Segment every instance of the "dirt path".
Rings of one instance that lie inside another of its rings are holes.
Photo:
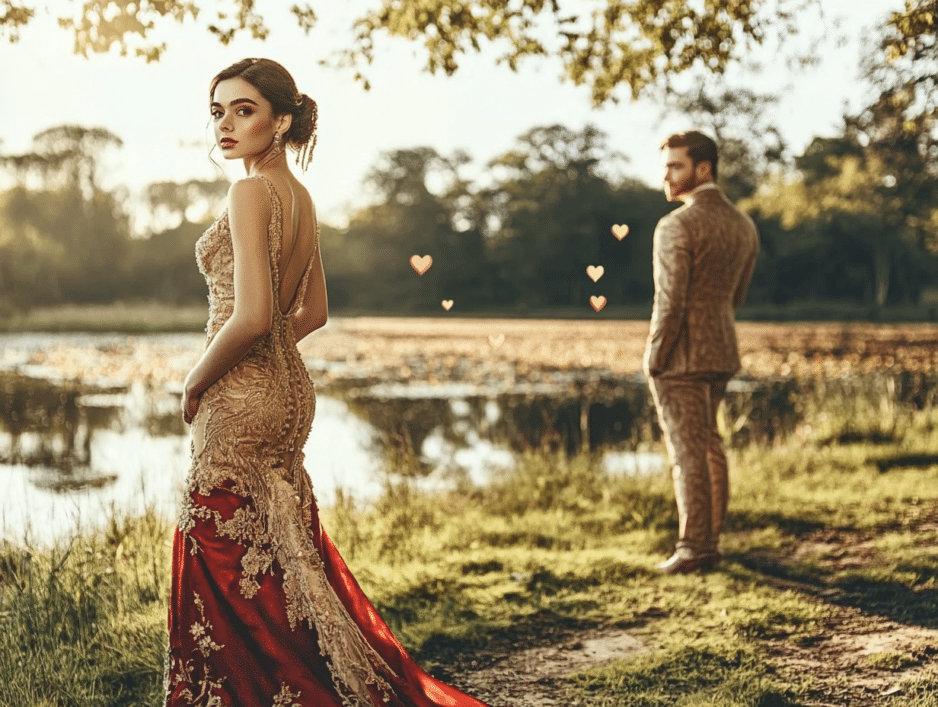
[[[801,683],[809,676],[807,698],[801,703],[807,707],[862,705],[872,707],[889,704],[893,696],[902,694],[904,684],[938,662],[938,599],[934,590],[917,591],[914,586],[885,594],[872,582],[865,585],[832,581],[839,572],[875,567],[878,560],[874,533],[825,530],[812,533],[787,552],[742,558],[742,564],[763,574],[766,583],[812,597],[832,611],[815,633],[792,640],[783,635],[769,637],[764,643],[769,658],[781,677],[790,682]],[[932,538],[938,528],[938,510],[937,506],[929,509],[909,530]],[[821,571],[811,578],[797,577],[798,565],[808,560]],[[934,556],[938,568],[938,552],[927,544],[922,547],[923,554]]]
[[[552,645],[520,649],[515,652],[494,659],[492,663],[465,676],[465,683],[471,686],[472,694],[493,707],[570,707],[563,695],[563,682],[567,676],[607,662],[647,651],[648,645],[624,629],[611,627],[578,630],[564,636],[562,641]]]
[[[825,581],[837,571],[871,566],[877,558],[869,535],[825,530],[807,536],[794,548],[782,552],[726,558],[762,575],[762,581],[778,589],[796,592],[824,605],[829,613],[812,633],[791,636],[780,632],[757,641],[777,677],[784,683],[804,686],[804,694],[795,701],[801,707],[885,707],[905,691],[904,684],[938,664],[938,629],[920,624],[923,616],[932,624],[938,615],[934,591],[907,600],[905,607],[913,617],[905,621],[894,618],[897,597],[878,598],[858,589]],[[638,655],[653,648],[654,623],[647,623],[638,636],[624,628],[533,625],[519,628],[513,640],[494,646],[453,669],[460,684],[493,707],[565,707],[571,704],[565,694],[566,676],[613,660]],[[798,564],[811,557],[830,573],[812,579],[794,578]],[[914,528],[922,532],[938,531],[938,506]]]

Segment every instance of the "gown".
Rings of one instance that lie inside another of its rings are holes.
[[[288,312],[279,311],[280,280],[278,270],[284,212],[274,185],[264,176],[254,176],[266,182],[272,208],[268,236],[274,307],[272,328],[241,361],[204,392],[193,423],[192,458],[173,544],[173,562],[164,681],[165,707],[486,707],[483,703],[430,676],[415,663],[368,600],[323,528],[302,452],[315,414],[315,390],[295,344],[294,319],[311,276],[312,256]],[[226,210],[196,242],[196,258],[209,287],[208,342],[232,314],[234,301],[232,241]]]

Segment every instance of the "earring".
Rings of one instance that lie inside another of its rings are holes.
[[[279,133],[275,133],[274,138],[274,145],[273,143],[274,154],[280,154],[283,149],[282,141],[281,137]]]

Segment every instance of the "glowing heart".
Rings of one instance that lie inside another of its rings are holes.
[[[629,231],[629,225],[613,225],[611,228],[612,234],[620,241],[628,235]]]
[[[586,269],[588,275],[593,282],[597,282],[604,274],[604,268],[602,265],[598,266],[589,265]]]
[[[441,303],[443,308],[447,311],[449,311],[453,305],[453,300],[449,299],[451,300],[443,300]]]
[[[590,296],[590,303],[596,312],[599,312],[606,304],[607,300],[605,296]]]
[[[420,256],[414,255],[410,259],[410,263],[413,269],[420,275],[424,274],[432,265],[432,257],[429,255]]]
[[[505,337],[503,333],[501,333],[496,336],[489,335],[488,339],[493,348],[498,348],[504,341]]]

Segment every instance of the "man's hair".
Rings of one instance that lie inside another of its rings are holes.
[[[693,130],[672,134],[661,143],[661,149],[686,147],[688,154],[695,166],[704,161],[709,161],[712,167],[711,171],[713,179],[717,179],[717,169],[718,157],[716,143],[708,136],[698,131]]]

